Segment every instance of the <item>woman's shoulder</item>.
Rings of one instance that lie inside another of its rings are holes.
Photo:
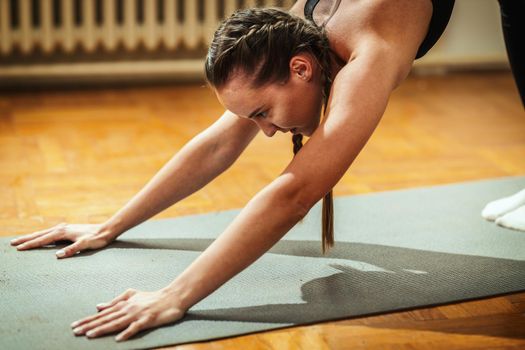
[[[432,14],[432,4],[431,0],[333,0],[319,0],[315,11],[317,15],[316,23],[325,19],[324,25],[327,33],[331,48],[339,61],[349,62],[359,50],[367,50],[373,45],[383,45],[392,49],[392,54],[405,55],[409,58],[415,55],[419,46],[425,37]],[[308,0],[298,0],[289,11],[293,14],[304,18],[304,6]]]

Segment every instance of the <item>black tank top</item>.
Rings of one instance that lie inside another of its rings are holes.
[[[432,0],[433,7],[433,11],[427,34],[425,37],[418,50],[415,58],[417,59],[422,57],[431,49],[441,36],[445,29],[448,23],[454,6],[455,0]],[[305,18],[315,23],[313,20],[313,13],[314,9],[320,0],[307,0],[304,9]]]

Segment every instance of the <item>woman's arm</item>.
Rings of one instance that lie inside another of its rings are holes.
[[[364,146],[376,127],[384,112],[391,92],[399,82],[399,77],[405,74],[405,65],[384,62],[388,51],[380,49],[374,49],[357,57],[340,71],[334,81],[327,116],[305,145],[279,177],[257,194],[218,238],[180,275],[167,287],[180,299],[181,307],[186,310],[208,295],[256,260],[269,249],[291,229],[341,178]]]
[[[144,221],[200,189],[231,166],[255,136],[259,130],[253,122],[238,117],[227,110],[215,123],[192,139],[161,168],[158,172],[125,206],[116,213],[104,224],[104,228],[116,237],[122,233]]]
[[[389,57],[387,50],[377,50],[360,56],[345,66],[339,73],[334,81],[328,114],[309,140],[279,177],[257,194],[218,238],[180,275],[166,287],[154,292],[127,291],[108,303],[99,306],[99,313],[73,323],[75,334],[95,337],[121,330],[116,340],[125,340],[142,330],[173,322],[183,317],[186,311],[255,261],[287,233],[340,179],[368,140],[378,123],[386,107],[389,96],[399,80],[401,66],[384,62],[384,57]]]
[[[10,242],[19,250],[26,250],[50,244],[62,240],[67,240],[75,242],[56,252],[58,258],[67,258],[85,249],[100,249],[108,244],[121,234],[201,188],[229,167],[239,156],[258,132],[257,126],[251,121],[238,117],[227,110],[214,124],[195,137],[180,150],[125,206],[104,223],[100,224],[70,224],[62,223],[52,228],[19,237]]]

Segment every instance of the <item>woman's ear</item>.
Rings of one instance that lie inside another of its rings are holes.
[[[312,80],[313,74],[313,67],[312,62],[309,56],[304,54],[300,54],[292,57],[290,61],[290,77],[296,77],[303,80],[308,81]]]

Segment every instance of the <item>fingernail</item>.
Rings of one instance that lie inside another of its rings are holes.
[[[25,244],[20,244],[22,245],[18,245],[16,248],[19,250],[25,248]]]
[[[10,244],[15,244],[16,241],[17,243],[17,239],[12,239],[10,242]]]
[[[61,257],[65,256],[65,252],[64,250],[60,250],[56,252],[56,256],[59,257]]]
[[[81,328],[79,326],[78,328],[76,328],[72,331],[76,334],[79,334],[81,332]]]
[[[103,307],[107,305],[106,303],[99,303],[101,304],[97,304],[96,307],[99,308]]]
[[[91,330],[89,331],[85,334],[89,337],[93,336],[94,334],[95,336],[95,331]]]
[[[76,321],[72,323],[71,326],[73,328],[75,328],[79,323],[80,322]]]
[[[123,338],[123,336],[121,335],[119,335],[115,337],[116,342],[117,341],[121,341]]]

